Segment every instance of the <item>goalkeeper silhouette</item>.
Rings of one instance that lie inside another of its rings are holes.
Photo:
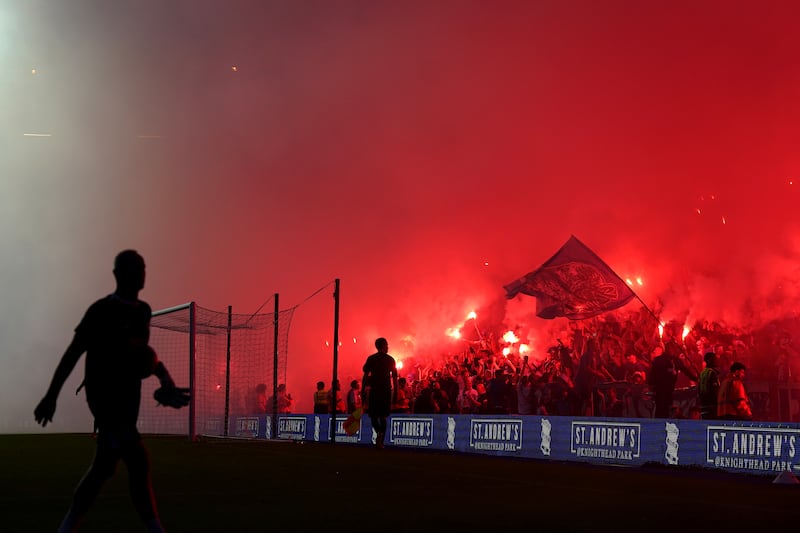
[[[141,394],[141,381],[154,374],[162,385],[153,394],[158,403],[175,408],[187,406],[190,400],[189,390],[176,387],[166,368],[148,344],[151,310],[148,304],[137,298],[145,280],[145,262],[135,250],[124,250],[116,256],[113,271],[117,286],[114,293],[92,304],[75,330],[75,335],[61,359],[46,394],[34,410],[35,420],[43,426],[52,421],[59,392],[83,353],[86,352],[84,383],[86,398],[97,428],[96,453],[89,469],[76,488],[71,506],[57,531],[62,532],[76,531],[106,480],[114,474],[119,459],[124,462],[128,471],[130,493],[135,508],[149,532],[164,532],[159,519],[151,484],[149,458],[137,428]]]

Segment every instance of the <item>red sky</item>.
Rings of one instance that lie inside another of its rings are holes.
[[[742,306],[749,298],[757,321],[796,311],[800,246],[798,223],[800,83],[800,5],[795,2],[471,1],[336,2],[94,1],[59,2],[1,0],[0,11],[0,94],[3,98],[0,155],[0,280],[6,311],[0,324],[3,389],[14,391],[0,415],[0,430],[22,430],[87,304],[114,288],[110,262],[119,249],[136,247],[148,262],[148,284],[141,296],[157,309],[192,300],[207,308],[250,313],[277,291],[285,307],[295,305],[334,278],[342,279],[341,337],[360,341],[343,347],[340,374],[356,376],[375,336],[385,335],[396,348],[407,335],[419,344],[434,343],[469,311],[502,299],[502,285],[540,265],[573,233],[623,276],[643,276],[642,298],[663,300],[666,313],[743,321]],[[289,389],[309,407],[314,381],[330,379],[330,354],[323,341],[332,337],[332,300],[328,291],[298,308],[289,342]]]

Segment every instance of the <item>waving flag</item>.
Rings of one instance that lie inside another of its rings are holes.
[[[347,435],[353,435],[359,431],[363,411],[362,407],[359,407],[347,418],[343,424],[343,429]]]
[[[586,319],[623,306],[636,296],[622,279],[591,250],[572,235],[565,245],[552,257],[536,270],[504,287],[508,299],[513,298],[520,293],[536,297],[537,301],[537,316],[547,319],[558,317],[566,317],[573,320]]]

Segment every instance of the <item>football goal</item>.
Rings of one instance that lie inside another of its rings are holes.
[[[191,387],[192,399],[188,409],[174,409],[157,405],[152,395],[159,382],[152,378],[143,382],[139,427],[140,433],[155,434],[186,435],[193,439],[199,435],[228,436],[230,432],[230,422],[236,415],[252,412],[256,387],[261,383],[274,394],[278,385],[286,381],[289,330],[294,309],[280,311],[276,308],[273,313],[235,314],[230,307],[225,311],[215,311],[198,306],[194,301],[185,304],[155,311],[152,316],[150,344],[169,370],[177,385]]]

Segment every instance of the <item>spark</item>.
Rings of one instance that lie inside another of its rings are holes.
[[[698,215],[701,215],[701,209],[699,208],[697,208],[696,211]]]
[[[637,277],[636,280],[637,284],[641,286],[643,286],[643,281],[641,277]]]
[[[238,66],[234,65],[232,66],[231,67],[231,71],[234,72],[238,72],[239,69]]]
[[[469,312],[466,318],[468,320],[473,319],[473,320],[477,318],[477,315],[475,311],[474,310],[470,312]]]
[[[32,68],[31,70],[31,74],[34,75],[38,74],[37,73],[37,69],[36,68]]]
[[[632,286],[633,284],[633,283],[630,278],[626,278],[626,282],[627,284]]]
[[[356,341],[356,337],[353,337],[353,342],[354,344],[358,341]]]
[[[23,136],[30,137],[50,137],[53,135],[49,133],[24,133]]]
[[[722,218],[722,224],[725,225],[726,223],[726,218],[724,215]]]
[[[489,262],[487,261],[488,262],[484,262],[484,266],[489,266]]]
[[[659,337],[660,339],[663,338],[664,326],[663,324],[659,324],[658,329],[659,333]]]

